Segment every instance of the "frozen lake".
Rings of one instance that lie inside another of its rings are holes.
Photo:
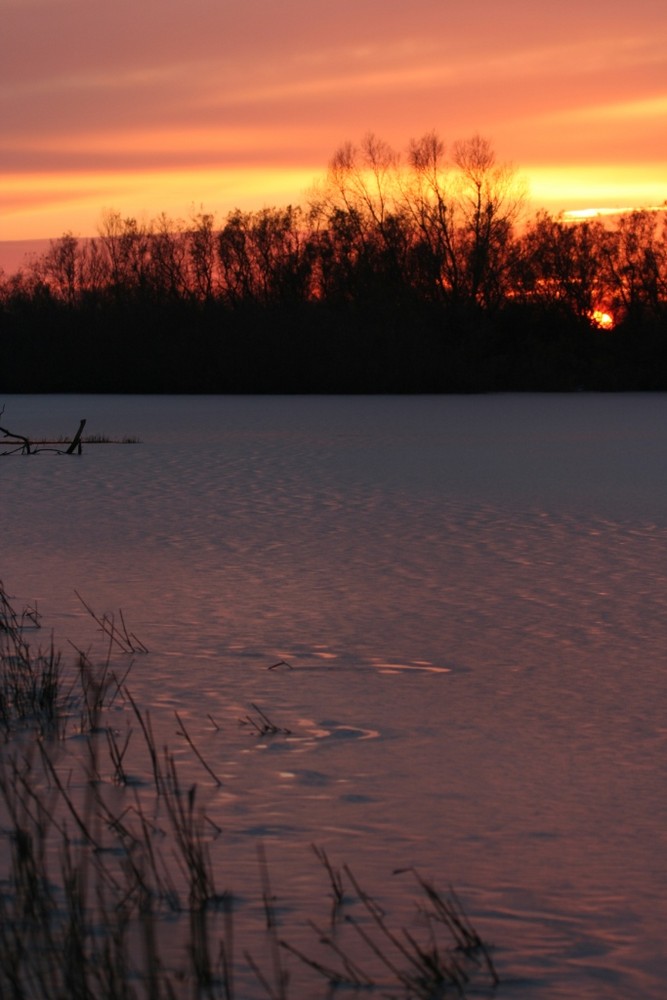
[[[664,997],[667,962],[667,395],[578,395],[443,397],[182,397],[6,396],[1,424],[26,435],[71,434],[85,416],[87,433],[139,437],[140,445],[86,445],[81,456],[2,457],[0,468],[2,542],[0,577],[17,604],[36,603],[59,648],[105,649],[75,590],[100,612],[121,611],[150,654],[136,658],[128,683],[137,703],[148,706],[159,739],[178,749],[184,769],[206,790],[208,811],[224,832],[212,849],[220,883],[241,892],[256,880],[256,843],[266,846],[276,895],[291,907],[286,919],[299,937],[322,879],[309,845],[320,844],[339,865],[346,861],[393,913],[415,905],[392,870],[414,866],[440,886],[454,885],[481,934],[494,944],[502,997],[532,1000],[620,1000]],[[291,734],[256,740],[237,721],[256,704]],[[223,782],[216,788],[177,734],[175,709]],[[289,1000],[317,1000],[306,985]]]

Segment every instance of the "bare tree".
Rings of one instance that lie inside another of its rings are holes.
[[[210,300],[214,294],[216,282],[216,244],[215,221],[213,214],[201,211],[193,215],[187,231],[187,248],[189,268],[190,284],[194,295],[201,300]]]
[[[610,231],[598,220],[589,220],[578,223],[569,223],[541,211],[527,227],[520,241],[520,262],[515,274],[514,291],[526,300],[551,309],[560,309],[582,320],[590,321],[595,312],[606,308],[609,298],[609,285],[604,272],[603,258],[609,253]]]
[[[477,135],[454,143],[448,161],[444,141],[433,131],[411,141],[408,153],[408,172],[403,181],[403,204],[415,233],[414,250],[417,275],[430,286],[432,293],[456,305],[480,305],[487,308],[498,306],[507,290],[515,224],[522,208],[525,190],[513,167],[497,162],[494,150],[488,140]]]
[[[119,212],[110,210],[103,213],[99,229],[100,240],[109,258],[109,276],[111,285],[118,291],[126,291],[147,285],[150,266],[150,228],[131,217],[123,219]]]
[[[163,212],[156,220],[152,221],[147,233],[147,246],[148,258],[145,264],[147,280],[155,297],[170,300],[186,298],[190,293],[186,240],[182,230],[182,225],[173,221]]]
[[[49,249],[34,265],[35,271],[58,298],[72,306],[75,302],[80,288],[79,244],[79,240],[68,232],[58,239],[50,241]]]
[[[384,140],[369,132],[358,147],[349,142],[340,146],[330,161],[325,184],[310,207],[317,214],[323,213],[327,218],[336,211],[345,211],[358,220],[361,235],[367,235],[374,231],[382,233],[389,215],[395,213],[397,204],[399,156]]]
[[[610,288],[611,307],[617,315],[636,318],[653,317],[659,315],[667,284],[667,245],[664,238],[658,238],[658,220],[655,212],[635,211],[621,216],[615,229],[608,237],[602,262]]]
[[[465,275],[466,294],[469,302],[489,307],[496,305],[507,289],[505,280],[508,274],[513,230],[522,209],[525,198],[525,186],[512,165],[498,163],[490,141],[476,134],[471,139],[455,142],[453,149],[453,163],[457,169],[456,188],[456,208],[458,215],[456,230],[457,253],[460,261],[460,269]]]
[[[412,272],[420,289],[431,298],[457,297],[460,284],[459,263],[455,248],[455,214],[452,194],[450,169],[445,156],[445,144],[434,130],[419,138],[411,140],[408,152],[408,174],[402,177],[402,206],[413,233],[412,248]]]

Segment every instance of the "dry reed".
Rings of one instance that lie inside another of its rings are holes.
[[[217,888],[211,852],[222,831],[207,813],[197,784],[184,784],[170,749],[157,748],[148,711],[143,710],[111,666],[111,652],[146,652],[133,634],[86,606],[107,638],[107,655],[98,668],[81,650],[70,674],[51,640],[45,652],[32,650],[27,635],[37,622],[28,610],[18,614],[0,583],[0,756],[0,994],[12,1000],[245,1000],[237,986],[250,975],[269,1000],[304,1000],[291,990],[290,957],[322,979],[325,990],[342,985],[376,992],[378,996],[430,1000],[449,995],[461,997],[480,978],[492,987],[499,981],[489,950],[471,924],[453,890],[444,896],[416,871],[412,871],[421,900],[419,908],[422,938],[411,928],[395,926],[346,865],[336,868],[323,847],[312,848],[327,877],[330,930],[311,919],[318,954],[310,955],[290,942],[280,922],[266,854],[260,845],[258,867],[265,924],[266,951],[262,961],[237,945],[233,891]],[[134,724],[140,730],[152,780],[139,788],[128,765]],[[254,715],[241,720],[258,737],[288,734],[253,703]],[[180,735],[216,788],[221,783],[176,712]],[[106,714],[113,703],[125,710],[125,732],[109,727]],[[181,921],[181,948],[167,947],[165,932],[175,920]],[[78,720],[76,738],[67,739],[68,726]]]

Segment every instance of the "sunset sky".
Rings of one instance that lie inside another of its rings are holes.
[[[491,141],[500,160],[513,162],[527,181],[532,204],[554,211],[590,207],[641,207],[662,204],[667,197],[667,6],[664,1],[570,0],[544,5],[522,0],[463,2],[439,0],[339,0],[335,3],[305,0],[10,0],[1,0],[0,241],[60,236],[63,232],[93,236],[104,209],[117,209],[124,216],[185,218],[201,208],[222,216],[232,209],[304,203],[312,183],[323,176],[332,153],[345,140],[359,141],[369,130],[403,151],[411,138],[435,129],[447,143],[479,133]]]

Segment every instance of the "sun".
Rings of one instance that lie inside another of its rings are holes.
[[[613,317],[610,313],[601,309],[595,309],[591,314],[591,319],[594,325],[600,329],[607,330],[612,329],[615,324]]]

